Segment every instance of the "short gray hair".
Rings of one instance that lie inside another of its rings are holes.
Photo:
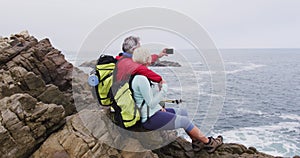
[[[135,48],[137,48],[139,45],[140,38],[138,38],[140,37],[130,36],[126,38],[125,39],[123,43],[122,48],[123,52],[126,52],[132,54]]]
[[[135,62],[142,64],[147,64],[152,61],[152,58],[149,50],[143,47],[139,47],[135,49],[133,53],[132,60]]]

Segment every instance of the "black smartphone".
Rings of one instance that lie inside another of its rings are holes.
[[[168,48],[167,50],[166,48],[166,53],[169,54],[174,54],[174,49],[170,48]]]

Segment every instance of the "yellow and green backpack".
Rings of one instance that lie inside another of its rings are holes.
[[[95,86],[95,92],[100,105],[105,106],[111,106],[112,103],[111,88],[113,81],[113,71],[114,71],[117,60],[112,56],[108,55],[101,55],[97,62],[97,64],[95,68],[95,75],[97,76],[98,80],[97,84]]]
[[[112,121],[119,126],[123,128],[128,128],[133,126],[137,124],[140,120],[140,110],[135,103],[133,95],[133,91],[131,87],[131,83],[134,77],[135,76],[130,77],[129,81],[123,81],[116,83],[113,82],[114,75],[117,70],[115,69],[117,61],[113,56],[107,55],[101,55],[97,62],[95,69],[96,83],[91,85],[94,86],[95,93],[99,102],[101,106],[111,106]],[[143,101],[142,106],[146,103]]]

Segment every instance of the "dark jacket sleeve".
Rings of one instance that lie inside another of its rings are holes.
[[[133,73],[134,74],[144,75],[145,76],[150,80],[154,82],[160,83],[158,82],[162,81],[162,77],[145,66],[144,65],[140,65]]]

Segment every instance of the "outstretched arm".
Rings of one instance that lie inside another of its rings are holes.
[[[140,65],[133,73],[134,75],[137,74],[145,76],[150,80],[154,82],[157,82],[158,83],[162,81],[162,77],[148,68],[144,65]]]
[[[168,56],[168,54],[166,52],[166,48],[164,49],[157,55],[158,54],[153,54],[151,55],[152,59],[151,63],[153,64],[155,62],[160,58],[164,56]]]

